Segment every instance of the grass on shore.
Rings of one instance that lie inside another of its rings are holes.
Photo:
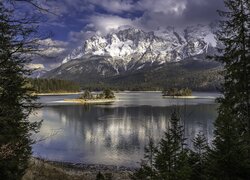
[[[95,180],[98,173],[101,172],[104,176],[106,180],[127,180],[131,179],[129,177],[132,172],[127,170],[114,170],[107,168],[100,171],[96,168],[89,169],[77,167],[66,165],[62,163],[55,163],[39,159],[33,158],[30,161],[30,166],[27,171],[25,175],[23,176],[22,180],[63,180]]]

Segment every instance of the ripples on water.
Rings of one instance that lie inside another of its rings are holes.
[[[180,113],[182,122],[185,127],[185,136],[188,138],[187,143],[190,147],[192,145],[191,141],[195,134],[201,131],[211,140],[213,128],[213,122],[216,117],[216,105],[213,97],[217,97],[219,94],[211,93],[198,93],[194,94],[204,98],[198,99],[164,99],[159,92],[141,92],[139,93],[122,93],[116,94],[118,100],[114,103],[105,105],[79,105],[59,104],[55,102],[68,98],[74,97],[77,95],[65,96],[47,96],[41,97],[40,102],[44,103],[47,105],[30,117],[31,121],[43,119],[44,121],[39,134],[34,138],[38,139],[45,138],[45,140],[37,143],[33,147],[34,155],[52,160],[73,162],[91,164],[102,164],[132,166],[137,166],[144,153],[144,148],[151,136],[156,142],[160,139],[169,123],[170,114],[176,109]],[[208,99],[203,97],[209,97]]]

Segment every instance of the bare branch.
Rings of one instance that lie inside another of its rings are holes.
[[[44,12],[52,14],[56,16],[60,16],[59,15],[53,12],[52,12],[48,9],[42,7],[36,3],[32,0],[13,0],[11,1],[21,2],[25,2],[30,4],[41,12]]]

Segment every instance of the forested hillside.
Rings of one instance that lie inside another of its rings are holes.
[[[36,78],[34,79],[30,79],[30,83],[37,93],[47,93],[64,92],[78,92],[80,91],[80,87],[77,83],[70,81],[55,79],[42,79]]]
[[[85,76],[80,79],[74,79],[74,81],[78,81],[84,89],[85,88],[97,90],[106,88],[110,88],[120,90],[162,90],[168,88],[187,88],[191,89],[195,91],[217,91],[223,81],[222,75],[221,74],[222,70],[222,66],[218,63],[205,60],[189,60],[185,61],[177,62],[167,64],[158,68],[142,70],[110,77],[106,77],[101,79],[90,77],[93,81],[89,82]],[[67,78],[72,79],[68,75]]]

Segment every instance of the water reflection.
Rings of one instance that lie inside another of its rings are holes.
[[[67,105],[63,106],[57,106],[45,107],[39,110],[36,116],[32,116],[31,119],[45,119],[38,137],[50,137],[45,140],[34,145],[33,150],[35,155],[54,160],[87,163],[110,164],[115,165],[136,166],[143,156],[144,148],[148,141],[150,135],[155,141],[159,140],[168,125],[169,120],[173,107],[140,106],[132,107],[97,106],[88,106]],[[216,117],[215,104],[208,105],[204,104],[197,105],[178,106],[178,110],[181,114],[181,118],[185,127],[185,134],[188,139],[188,144],[191,145],[191,140],[198,131],[203,131],[208,138],[212,139],[213,121]]]

